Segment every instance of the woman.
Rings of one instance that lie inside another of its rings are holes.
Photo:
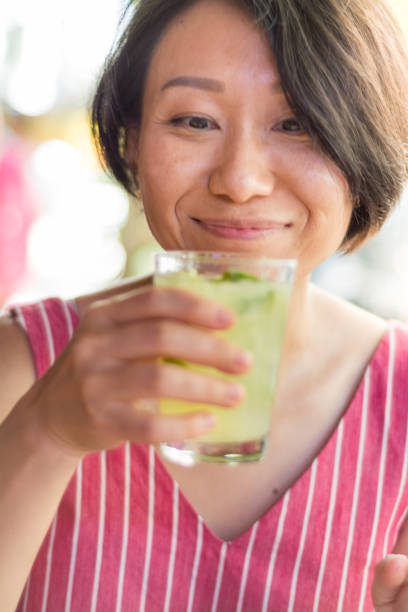
[[[298,259],[298,268],[267,454],[263,462],[234,467],[204,464],[187,469],[164,462],[151,446],[165,440],[179,440],[201,434],[214,425],[208,413],[168,418],[144,409],[142,399],[163,396],[234,407],[243,395],[241,387],[155,359],[167,355],[239,374],[250,368],[251,357],[212,333],[234,324],[234,314],[191,293],[152,287],[148,278],[107,293],[78,299],[75,306],[55,300],[19,309],[1,324],[2,420],[0,431],[1,498],[1,588],[4,611],[19,610],[352,610],[372,610],[370,587],[378,564],[373,593],[379,610],[401,610],[408,559],[404,556],[383,557],[389,552],[408,553],[406,448],[408,331],[400,325],[388,323],[313,287],[308,280],[313,269],[338,249],[352,250],[378,230],[399,197],[407,174],[406,56],[396,27],[382,2],[365,0],[311,2],[268,0],[142,0],[102,76],[94,102],[94,130],[109,168],[128,190],[140,189],[149,226],[163,248],[232,251]]]

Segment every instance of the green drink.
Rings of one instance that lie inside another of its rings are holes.
[[[213,461],[230,462],[258,460],[262,457],[269,429],[281,349],[291,291],[291,282],[295,266],[293,261],[256,258],[224,253],[215,254],[195,252],[170,252],[157,255],[156,262],[155,285],[172,286],[196,292],[234,310],[237,315],[237,323],[227,330],[216,333],[230,340],[236,345],[250,351],[253,356],[253,364],[250,370],[242,375],[231,375],[204,366],[176,361],[180,366],[240,382],[246,388],[246,396],[240,405],[232,409],[228,409],[212,405],[193,403],[169,399],[160,399],[160,411],[165,414],[178,414],[205,409],[216,415],[217,424],[210,432],[201,437],[179,443],[162,444],[162,452],[166,458],[181,464],[191,464],[197,461]]]

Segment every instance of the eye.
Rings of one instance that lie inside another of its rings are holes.
[[[289,118],[280,122],[274,129],[276,131],[281,131],[285,133],[289,133],[296,134],[304,133],[304,129],[299,121],[295,118]]]
[[[198,131],[203,131],[216,129],[217,125],[213,121],[208,118],[200,116],[182,116],[171,119],[171,125],[181,126],[192,129]]]

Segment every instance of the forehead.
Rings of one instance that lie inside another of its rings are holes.
[[[264,33],[254,22],[250,15],[230,2],[222,0],[202,0],[195,3],[171,21],[155,50],[150,67],[148,80],[157,84],[180,75],[190,75],[225,79],[229,76],[233,77],[238,65],[242,71],[256,73],[257,77],[269,84],[279,80],[271,47]]]

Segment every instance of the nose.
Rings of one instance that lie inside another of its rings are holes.
[[[275,185],[276,178],[271,165],[271,160],[265,143],[256,134],[245,132],[243,129],[241,134],[226,139],[216,163],[210,175],[209,182],[209,189],[212,194],[225,199],[232,203],[245,203],[254,198],[267,196],[272,193]]]

